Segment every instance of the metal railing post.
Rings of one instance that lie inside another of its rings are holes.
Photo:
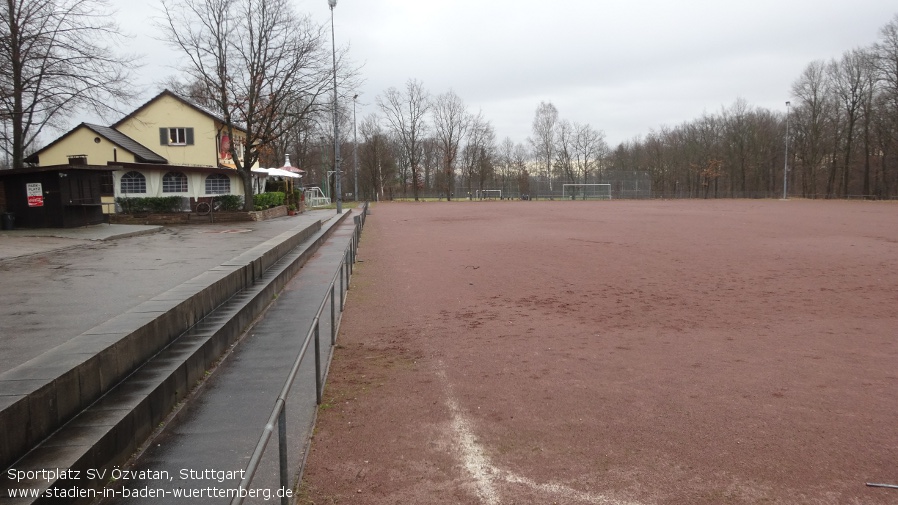
[[[316,399],[317,405],[321,405],[322,401],[321,371],[320,348],[320,341],[319,334],[320,322],[316,325],[314,339],[315,367],[316,391]]]
[[[353,244],[353,264],[356,259],[356,253],[358,248],[358,244],[360,239],[361,227],[361,219],[358,215],[354,217],[355,223],[354,237]]]
[[[342,313],[344,302],[345,304],[344,287],[345,265],[345,254],[344,256],[344,261],[342,265],[341,263],[340,270],[340,310]]]
[[[344,255],[344,265],[346,272],[346,290],[348,291],[349,286],[351,282],[351,250],[347,249]]]
[[[335,299],[335,287],[332,283],[330,292],[331,304],[330,310],[331,320],[331,346],[335,345],[336,333]]]
[[[279,416],[278,427],[279,448],[280,466],[280,484],[282,490],[290,489],[288,478],[288,464],[287,441],[286,414],[286,403],[283,403]],[[289,505],[289,498],[285,496],[281,496],[281,505]]]

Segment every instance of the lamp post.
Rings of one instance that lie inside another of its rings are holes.
[[[786,121],[785,153],[784,170],[784,178],[783,199],[787,199],[787,187],[788,165],[789,137],[789,124],[790,100],[785,102],[787,108]]]
[[[357,141],[357,134],[356,111],[356,101],[359,95],[356,93],[353,97],[353,121],[354,143],[353,149],[354,161],[354,176],[355,181],[354,188],[354,193],[355,201],[359,201],[358,184],[358,164]]]
[[[322,190],[327,190],[327,197],[330,198],[330,194],[329,179],[327,175],[327,170],[325,158],[325,149],[326,145],[324,136],[320,136],[321,167],[321,174],[325,176],[321,182]]]
[[[336,213],[342,215],[342,198],[340,166],[341,161],[340,156],[340,151],[338,127],[338,113],[337,109],[338,103],[337,74],[335,47],[334,20],[333,13],[334,8],[337,4],[337,0],[328,0],[331,13],[332,35],[333,73],[334,100],[333,103],[334,137],[334,167],[335,173]]]

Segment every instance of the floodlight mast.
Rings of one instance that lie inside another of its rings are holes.
[[[333,90],[334,94],[333,107],[334,133],[334,163],[335,177],[336,211],[337,214],[342,214],[342,196],[340,166],[341,161],[340,156],[340,152],[338,122],[338,113],[337,109],[338,105],[337,70],[336,62],[335,45],[334,20],[333,12],[338,0],[328,0],[331,13],[332,35],[333,73]]]
[[[355,94],[353,97],[353,129],[354,137],[353,146],[354,168],[354,197],[356,202],[359,202],[358,183],[358,162],[357,139],[356,109],[356,102],[359,95]]]
[[[787,108],[786,119],[786,127],[785,150],[784,173],[784,178],[783,199],[787,199],[787,188],[788,178],[787,180],[789,166],[788,165],[789,137],[789,129],[790,107],[790,101],[786,101],[785,104]]]

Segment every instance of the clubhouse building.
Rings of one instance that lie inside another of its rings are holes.
[[[3,211],[14,214],[16,226],[29,228],[82,226],[104,222],[106,214],[115,212],[115,197],[148,197],[183,196],[183,210],[190,210],[199,202],[223,194],[243,195],[243,184],[229,151],[232,141],[241,160],[246,139],[244,130],[236,130],[235,139],[229,138],[224,120],[170,91],[165,90],[111,126],[82,123],[26,159],[31,167],[0,172],[0,205]]]

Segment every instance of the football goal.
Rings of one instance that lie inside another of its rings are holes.
[[[305,199],[306,205],[312,208],[330,205],[331,203],[330,198],[326,197],[320,187],[311,187],[305,189]]]
[[[603,184],[569,183],[562,186],[562,195],[563,199],[592,199],[611,200],[611,184]]]
[[[489,199],[502,199],[502,190],[498,189],[486,189],[482,190],[477,190],[477,196],[480,200]]]

